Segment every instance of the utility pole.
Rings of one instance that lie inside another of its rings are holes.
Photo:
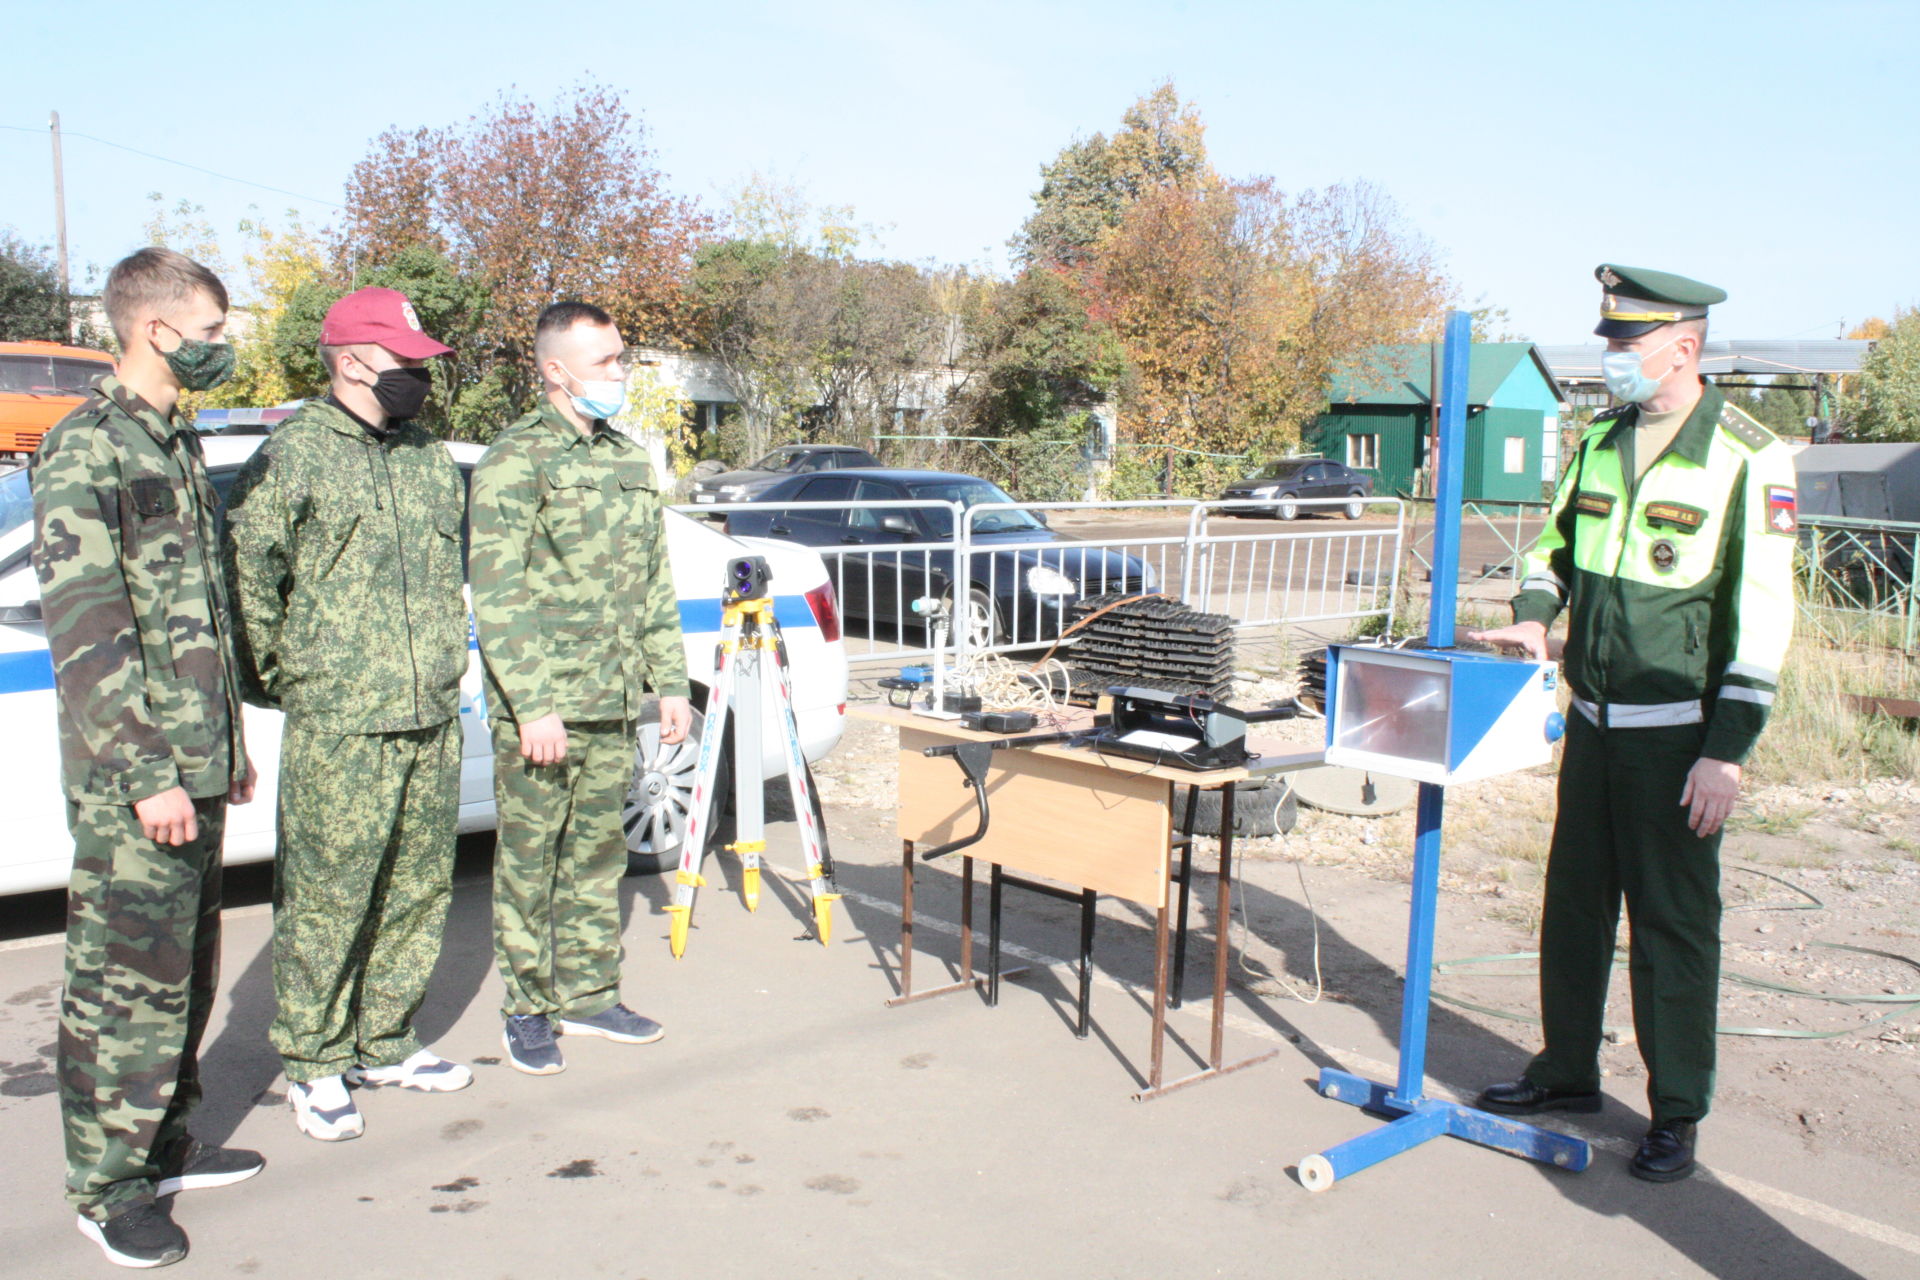
[[[61,132],[58,112],[53,110],[50,114],[54,192],[60,280],[63,293],[70,291],[68,242],[64,202],[64,187]]]

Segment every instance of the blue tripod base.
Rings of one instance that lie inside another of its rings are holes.
[[[1318,1083],[1319,1094],[1369,1111],[1397,1116],[1383,1127],[1301,1160],[1299,1167],[1300,1182],[1310,1192],[1326,1191],[1333,1183],[1432,1139],[1448,1135],[1573,1172],[1585,1171],[1592,1155],[1586,1141],[1447,1101],[1428,1099],[1405,1100],[1394,1096],[1392,1088],[1340,1070],[1324,1067]]]

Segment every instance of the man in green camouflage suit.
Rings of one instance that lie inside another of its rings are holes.
[[[289,417],[245,466],[230,498],[229,537],[242,666],[251,695],[286,712],[281,759],[275,892],[274,973],[278,1010],[269,1035],[283,1059],[296,1122],[304,1133],[326,1142],[358,1137],[365,1125],[346,1085],[392,1085],[438,1092],[466,1086],[472,1073],[424,1049],[411,1026],[439,953],[451,890],[461,753],[457,687],[467,660],[467,624],[461,584],[462,479],[444,444],[414,423],[429,387],[426,360],[450,350],[426,336],[403,294],[366,287],[336,302],[322,323],[321,350],[332,392]]]
[[[663,1030],[620,1002],[621,943],[617,888],[627,857],[620,809],[635,771],[635,727],[647,684],[659,695],[662,743],[681,742],[690,726],[689,687],[657,486],[644,452],[607,423],[625,403],[624,343],[606,312],[586,303],[561,303],[547,308],[537,323],[535,353],[545,395],[539,407],[501,432],[477,466],[473,479],[471,581],[495,747],[495,788],[498,822],[493,901],[497,960],[506,991],[504,1041],[512,1066],[534,1075],[563,1070],[555,1031],[636,1044],[658,1039]]]
[[[228,295],[213,273],[175,252],[146,248],[114,266],[103,299],[123,352],[117,371],[48,434],[33,458],[34,560],[54,675],[68,823],[75,840],[58,1055],[69,1198],[81,1229],[118,1265],[150,1268],[185,1257],[187,1240],[157,1196],[240,1181],[263,1167],[258,1153],[205,1146],[188,1138],[187,1119],[200,1097],[197,1055],[216,987],[221,905],[221,854],[226,804],[250,801],[254,784],[242,737],[229,616],[214,524],[215,501],[196,434],[174,416],[181,390],[216,386],[232,368],[233,350],[222,338]]]

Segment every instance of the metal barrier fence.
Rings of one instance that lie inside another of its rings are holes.
[[[1871,643],[1913,652],[1920,637],[1920,597],[1914,589],[1914,567],[1920,552],[1920,524],[1821,516],[1802,518],[1796,560],[1797,596],[1801,616],[1830,644]]]
[[[1463,571],[1463,588],[1470,590],[1496,578],[1516,582],[1522,578],[1521,568],[1524,558],[1544,529],[1543,515],[1551,508],[1551,503],[1522,501],[1479,502],[1468,501],[1462,507],[1463,542],[1465,534],[1482,526],[1496,539],[1498,560],[1481,560],[1479,571],[1469,579]],[[1433,566],[1425,550],[1433,538],[1432,498],[1411,498],[1411,502],[1426,508],[1423,533],[1416,532],[1409,545],[1409,555],[1430,575]],[[1528,530],[1528,519],[1540,521],[1538,527]],[[1461,568],[1466,569],[1467,561],[1463,556]]]
[[[957,620],[950,646],[956,658],[971,650],[1004,651],[1050,645],[1070,623],[1072,602],[1089,595],[1159,591],[1207,612],[1228,614],[1239,629],[1375,617],[1391,620],[1405,521],[1404,504],[1385,500],[1371,505],[1393,508],[1393,524],[1331,525],[1315,520],[1249,529],[1221,518],[1261,510],[1259,502],[1204,502],[1176,499],[1101,503],[961,504],[934,500],[701,504],[674,508],[691,517],[749,515],[753,527],[735,532],[798,542],[820,554],[835,588],[850,664],[902,663],[931,655],[932,634],[911,606],[924,595],[947,599]],[[1094,514],[1127,526],[1106,536],[1079,520],[1070,538],[1054,534],[1048,518]],[[1303,513],[1342,511],[1344,499],[1301,500]]]

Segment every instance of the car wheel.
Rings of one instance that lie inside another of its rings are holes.
[[[968,649],[981,649],[989,647],[1001,640],[1004,636],[997,608],[985,590],[976,586],[968,589],[963,618],[954,602],[952,592],[947,597],[950,613],[955,618],[956,630],[964,626]]]
[[[678,866],[682,853],[703,736],[704,714],[698,706],[693,709],[690,731],[680,743],[661,745],[658,701],[651,699],[641,712],[636,732],[636,769],[622,808],[629,874],[656,874]],[[720,754],[714,787],[713,809],[708,828],[709,848],[731,794],[731,727],[724,740],[716,746]]]
[[[1300,512],[1296,496],[1292,494],[1284,494],[1279,496],[1274,509],[1275,516],[1282,521],[1294,521]]]
[[[1348,520],[1358,520],[1364,515],[1366,505],[1365,494],[1361,489],[1350,490],[1348,502],[1344,505],[1344,514]]]
[[[1245,837],[1262,837],[1291,831],[1297,823],[1298,806],[1290,784],[1283,777],[1241,781],[1234,789],[1233,827],[1235,835]],[[1221,826],[1221,793],[1217,788],[1199,791],[1195,809],[1195,834],[1204,837],[1216,836]],[[1177,825],[1184,817],[1189,787],[1175,786],[1173,811]]]

